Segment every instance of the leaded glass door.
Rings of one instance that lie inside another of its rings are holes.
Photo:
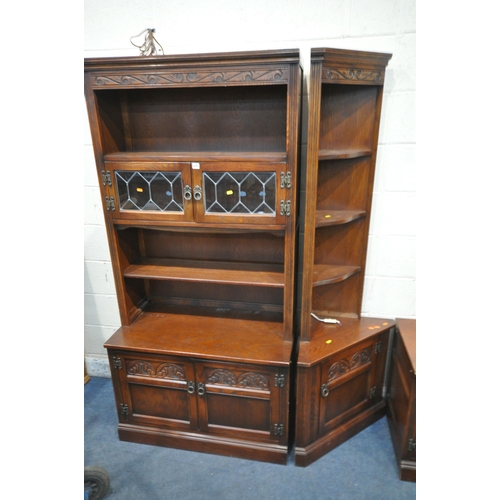
[[[106,200],[108,209],[115,219],[154,220],[168,220],[191,221],[193,217],[190,171],[190,162],[106,162],[106,171],[103,175],[103,182],[108,182],[110,195]]]
[[[231,162],[217,163],[207,162],[201,164],[200,168],[192,168],[195,220],[199,222],[276,224],[283,224],[287,213],[287,204],[288,200],[285,176],[285,164],[269,163]]]

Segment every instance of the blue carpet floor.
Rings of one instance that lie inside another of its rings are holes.
[[[101,466],[108,471],[112,483],[106,499],[117,500],[324,500],[355,500],[359,499],[402,500],[416,498],[416,484],[399,480],[397,467],[386,418],[382,419],[306,468],[295,467],[291,456],[286,466],[118,441],[117,421],[111,379],[92,377],[85,387],[85,465]]]

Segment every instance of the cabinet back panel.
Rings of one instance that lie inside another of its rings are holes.
[[[320,135],[320,149],[350,149],[367,148],[371,150],[376,112],[376,104],[379,88],[375,86],[357,86],[322,84],[322,93]]]
[[[345,265],[362,266],[363,250],[365,229],[366,223],[364,219],[357,220],[340,226],[329,226],[316,229],[315,244],[315,264]]]
[[[254,310],[267,310],[272,311],[281,310],[283,306],[283,290],[264,287],[253,287],[234,285],[197,283],[150,280],[150,292],[152,300],[167,304],[190,305],[195,305],[219,308]]]
[[[218,234],[208,233],[188,233],[182,232],[143,230],[144,240],[145,256],[152,258],[168,258],[192,260],[206,260],[219,261],[268,263],[283,264],[284,260],[284,239],[268,233],[222,233]]]
[[[317,210],[367,210],[367,200],[371,157],[345,160],[323,161],[319,163],[318,173]]]
[[[113,114],[107,122],[108,128],[116,131],[117,137],[114,143],[125,150],[146,152],[165,151],[286,151],[286,85],[277,86],[194,88],[143,89],[96,92],[99,96],[99,104],[102,109],[109,107],[108,102],[113,102]],[[117,104],[120,100],[115,94],[122,95],[122,116],[116,113]],[[124,135],[119,143],[120,130]]]
[[[344,281],[328,285],[318,286],[313,288],[312,297],[312,310],[318,313],[326,315],[329,313],[338,314],[338,313],[358,315],[360,306],[361,294],[359,293],[361,281],[359,273],[350,277]]]

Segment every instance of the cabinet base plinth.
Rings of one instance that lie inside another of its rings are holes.
[[[416,482],[416,462],[408,461],[402,461],[399,463],[400,471],[400,479],[406,481],[412,482]]]
[[[216,437],[202,434],[173,431],[157,428],[144,427],[124,424],[118,424],[118,433],[120,440],[143,444],[173,448],[202,453],[206,453],[266,462],[286,466],[288,458],[288,447],[273,444]]]
[[[386,407],[385,400],[381,402],[336,428],[327,434],[319,438],[313,443],[305,447],[295,447],[295,465],[301,467],[306,467],[363,430],[382,418],[386,413]]]

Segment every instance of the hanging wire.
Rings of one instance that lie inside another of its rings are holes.
[[[164,55],[163,49],[159,42],[155,39],[153,33],[155,32],[155,28],[151,29],[147,28],[138,35],[130,38],[130,42],[136,47],[139,48],[142,56],[150,56],[158,54],[158,50],[155,44],[156,43],[161,50],[161,54]],[[147,32],[144,42],[141,46],[135,44],[131,41],[135,38],[137,38]]]

